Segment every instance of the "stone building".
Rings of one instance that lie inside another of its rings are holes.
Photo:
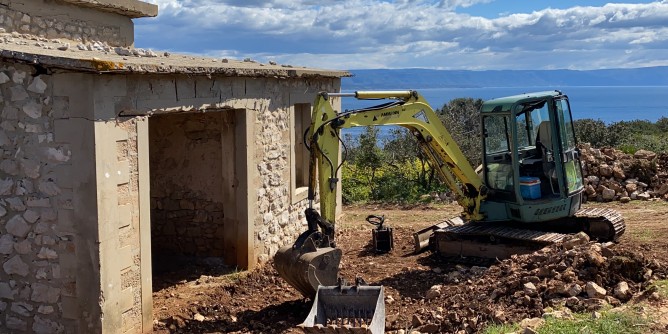
[[[152,331],[152,259],[158,256],[211,256],[223,258],[226,264],[247,269],[267,259],[282,245],[291,242],[303,229],[303,209],[306,205],[306,154],[300,138],[310,119],[310,107],[317,91],[340,91],[340,80],[347,72],[158,53],[134,48],[133,18],[157,15],[157,6],[134,0],[0,0],[0,263],[0,332],[77,333],[135,333]]]

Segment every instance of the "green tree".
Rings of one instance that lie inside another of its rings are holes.
[[[369,168],[372,170],[378,169],[383,163],[384,158],[382,150],[378,146],[378,138],[379,128],[372,126],[366,126],[364,133],[360,134],[358,140],[358,144],[355,148],[356,151],[353,153],[354,163],[363,168]]]
[[[437,111],[439,117],[473,167],[482,163],[482,142],[480,128],[480,110],[484,101],[482,99],[464,98],[457,98],[450,101]]]
[[[390,132],[390,136],[383,141],[383,151],[385,151],[385,155],[389,163],[398,163],[412,160],[421,157],[421,153],[416,139],[413,134],[411,134],[409,130],[405,128],[397,127],[399,128],[393,128]]]
[[[668,150],[668,118],[662,117],[655,123],[645,120],[620,121],[607,125],[602,120],[582,119],[574,121],[574,126],[579,142],[587,142],[596,147],[615,147],[627,153],[633,153],[640,149],[645,149],[657,152],[663,152]]]
[[[421,150],[415,137],[408,129],[401,128],[391,130],[391,139],[384,141],[383,149],[389,165],[396,167],[409,165],[416,169],[411,173],[399,173],[398,178],[402,178],[406,183],[398,183],[393,180],[393,183],[397,184],[397,189],[404,187],[410,189],[417,188],[411,193],[422,194],[441,188],[437,183],[436,173]],[[409,178],[408,175],[414,175],[414,178]]]
[[[371,126],[365,127],[363,133],[358,136],[356,143],[352,136],[345,136],[343,140],[346,148],[344,153],[347,163],[344,164],[342,173],[344,177],[342,183],[344,189],[343,196],[344,201],[348,203],[360,201],[364,200],[364,197],[376,192],[377,186],[376,174],[385,162],[383,151],[378,147],[377,143],[379,128]]]
[[[656,121],[656,125],[658,129],[661,133],[668,133],[668,117],[663,116]]]
[[[606,124],[601,120],[585,119],[574,120],[574,128],[576,137],[580,143],[590,143],[592,146],[597,147],[608,145],[608,136],[609,136]]]

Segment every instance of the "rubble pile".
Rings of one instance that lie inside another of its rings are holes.
[[[585,179],[585,193],[588,200],[602,202],[613,201],[628,202],[632,200],[657,200],[661,199],[668,200],[668,153],[659,154],[645,150],[639,150],[633,154],[628,154],[613,148],[604,148],[600,149],[594,148],[587,144],[580,146],[581,157]]]
[[[642,254],[624,249],[618,245],[589,242],[588,237],[583,233],[574,236],[569,242],[549,247],[531,254],[515,256],[489,268],[458,266],[454,272],[446,273],[444,285],[434,285],[420,302],[425,306],[414,315],[411,323],[414,328],[422,333],[447,332],[477,332],[491,323],[508,323],[543,317],[571,317],[573,312],[593,312],[609,305],[615,307],[630,300],[648,296],[647,290],[652,280],[666,275],[662,271],[663,265],[656,260],[645,258]],[[390,330],[399,330],[401,323],[387,323]]]

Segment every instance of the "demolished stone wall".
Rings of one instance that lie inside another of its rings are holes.
[[[70,257],[74,251],[73,237],[57,228],[58,212],[72,210],[72,189],[67,189],[59,180],[58,168],[68,163],[71,155],[68,145],[54,142],[54,120],[48,116],[63,106],[51,97],[52,89],[50,76],[31,76],[31,67],[5,63],[0,63],[0,109],[2,113],[0,121],[0,153],[2,157],[0,164],[0,261],[2,265],[0,272],[0,321],[3,327],[11,331],[27,331],[47,333],[63,332],[68,321],[62,317],[62,297],[75,294],[72,275],[66,272],[68,266],[61,263]]]
[[[588,200],[601,202],[612,201],[628,202],[632,200],[657,200],[661,199],[668,200],[668,153],[659,154],[650,151],[640,150],[631,155],[613,148],[593,148],[588,143],[580,146],[585,182],[585,193]]]

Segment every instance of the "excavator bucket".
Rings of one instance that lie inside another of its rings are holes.
[[[337,248],[328,247],[318,248],[312,248],[304,246],[300,248],[296,248],[293,246],[286,246],[278,250],[274,258],[274,266],[280,276],[301,293],[304,297],[313,299],[319,286],[322,285],[336,285],[338,276],[338,268],[342,255],[342,251]]]
[[[336,285],[338,280],[338,269],[342,255],[342,251],[335,247],[333,240],[334,231],[333,226],[323,219],[316,210],[307,207],[305,214],[309,228],[299,236],[293,245],[284,247],[278,250],[274,257],[274,266],[280,276],[307,298],[313,299],[319,286]],[[318,227],[322,228],[323,232],[318,231]]]
[[[368,286],[358,281],[357,285],[349,286],[342,282],[335,286],[319,286],[312,307],[305,321],[298,326],[306,333],[360,333],[383,334],[385,329],[385,317],[384,290],[382,286]]]

